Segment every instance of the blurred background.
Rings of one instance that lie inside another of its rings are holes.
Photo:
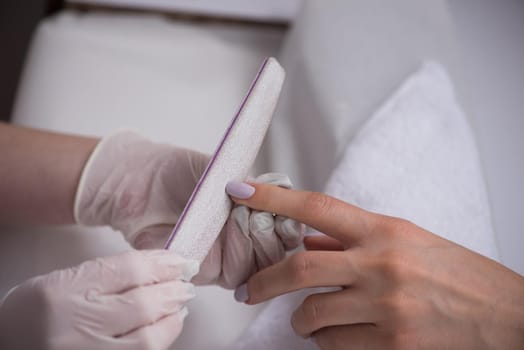
[[[520,273],[524,273],[524,184],[524,0],[434,0],[427,2],[412,0],[383,1],[219,0],[109,0],[29,1],[3,0],[0,4],[0,38],[2,45],[0,72],[0,118],[17,124],[66,132],[102,136],[122,127],[131,127],[156,140],[212,152],[264,57],[277,56],[288,73],[283,99],[285,104],[301,93],[308,102],[300,111],[313,117],[344,114],[350,121],[342,138],[347,142],[358,128],[404,79],[427,59],[439,60],[449,71],[476,137],[487,186],[501,262]],[[71,265],[94,256],[111,254],[129,248],[119,235],[109,230],[66,227],[15,231],[1,238],[1,295],[11,286],[32,275]],[[208,337],[195,339],[188,331],[177,341],[177,348],[198,349],[227,346],[257,313],[257,309],[246,310],[232,301],[230,292],[206,286],[199,293],[199,304],[195,306],[185,328],[200,326],[209,331]],[[336,166],[336,136],[323,140],[319,159],[310,161],[311,177],[295,173],[281,164],[299,162],[290,158],[275,160],[281,170],[292,173],[300,186],[320,190],[327,176],[318,169]],[[328,92],[337,89],[347,91],[347,104],[334,104]],[[235,322],[216,323],[208,314],[237,313]],[[257,166],[261,169],[271,168],[271,152],[266,150]],[[289,110],[280,107],[276,116],[285,119]],[[334,86],[340,77],[347,78],[348,85]]]

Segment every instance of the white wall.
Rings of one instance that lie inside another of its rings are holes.
[[[462,53],[468,78],[468,90],[473,122],[484,166],[492,208],[494,223],[497,234],[500,254],[504,264],[524,275],[524,98],[524,0],[450,0],[449,4],[462,48]]]

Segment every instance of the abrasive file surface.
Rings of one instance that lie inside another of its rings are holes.
[[[242,181],[246,178],[259,150],[269,125],[280,94],[285,74],[283,69],[275,58],[267,58],[264,62],[244,99],[192,194],[164,248],[171,250],[184,257],[202,262],[208,253],[218,236],[230,213],[233,203],[224,190],[228,181]]]

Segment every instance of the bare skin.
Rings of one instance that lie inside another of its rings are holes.
[[[61,134],[14,126],[0,122],[0,225],[6,226],[42,224],[64,224],[73,223],[73,206],[75,193],[82,170],[90,154],[99,140],[94,138]]]
[[[247,200],[233,199],[236,203],[296,219],[328,235],[307,238],[305,244],[307,251],[298,253],[253,275],[247,282],[248,304],[256,304],[289,292],[309,287],[334,286],[341,290],[308,296],[292,315],[291,322],[296,333],[303,337],[313,337],[320,349],[524,349],[524,278],[498,263],[431,233],[405,220],[372,213],[320,193],[288,190],[269,185],[252,184],[256,193]]]

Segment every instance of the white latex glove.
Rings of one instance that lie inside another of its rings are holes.
[[[149,251],[133,251],[120,255],[88,261],[76,267],[57,271],[30,279],[19,285],[6,296],[0,307],[0,348],[7,349],[167,349],[180,333],[187,310],[183,304],[194,297],[194,286],[187,281],[197,272],[198,263],[163,250]]]
[[[127,241],[139,249],[162,248],[165,242],[208,163],[210,156],[165,144],[156,144],[132,132],[122,131],[104,138],[96,148],[88,161],[82,174],[75,201],[75,218],[78,223],[88,225],[109,225],[122,232]],[[253,212],[246,207],[236,207],[200,269],[193,282],[200,284],[215,283],[227,288],[235,288],[246,280],[253,273],[283,259],[286,250],[295,248],[302,242],[304,227],[291,219],[273,216],[269,213]],[[265,174],[256,180],[291,188],[291,183],[286,176],[278,174]]]

